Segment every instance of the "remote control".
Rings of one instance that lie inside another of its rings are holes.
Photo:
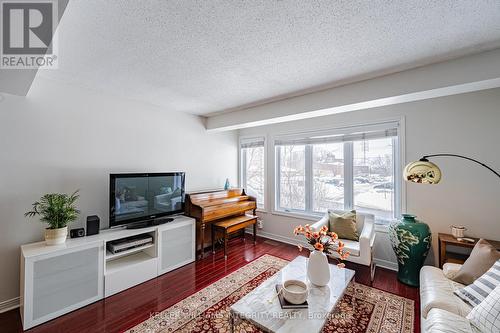
[[[457,238],[457,240],[462,241],[468,242],[470,243],[474,243],[475,241],[476,240],[469,238],[465,238],[465,237],[463,238]]]

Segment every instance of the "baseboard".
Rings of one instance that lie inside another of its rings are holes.
[[[380,267],[395,271],[398,271],[398,265],[397,263],[381,259],[374,258],[374,262],[376,263],[378,267]]]
[[[300,243],[305,246],[307,243],[294,238],[278,235],[262,231],[258,231],[258,236],[269,239],[293,245],[296,245]],[[381,259],[375,258],[374,257],[374,261],[377,265],[379,267],[385,268],[390,270],[397,271],[398,267],[397,263]],[[248,229],[245,231],[250,234],[254,232]]]
[[[19,307],[20,305],[20,299],[21,298],[18,297],[0,302],[0,313],[2,313]]]
[[[266,232],[259,230],[257,234],[260,237],[282,242],[288,244],[297,246],[296,245],[300,243],[303,245],[307,244],[307,243],[297,239],[274,234]],[[246,228],[246,232],[253,235],[253,231]]]

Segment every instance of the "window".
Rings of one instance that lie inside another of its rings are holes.
[[[265,185],[265,143],[264,138],[254,138],[252,139],[247,139],[241,140],[240,146],[241,154],[241,186],[245,189],[247,194],[256,197],[257,201],[257,206],[260,208],[264,208],[264,202],[265,195],[264,191]]]
[[[343,133],[315,133],[308,136],[302,135],[285,137],[275,141],[276,159],[276,200],[275,209],[279,211],[312,215],[321,215],[329,209],[347,210],[352,209],[375,215],[377,224],[385,224],[399,215],[400,211],[398,196],[399,187],[396,173],[398,162],[398,132],[396,123],[370,126],[359,129],[344,130]]]
[[[344,148],[342,143],[329,143],[327,144],[316,144],[311,147],[312,151],[313,189],[313,201],[312,210],[315,212],[324,212],[330,209],[344,209]]]
[[[394,190],[395,186],[394,167],[394,143],[392,138],[382,138],[384,139],[366,140],[353,142],[353,183],[354,209],[373,214],[380,220],[389,220],[394,218],[395,204],[395,195]]]
[[[281,167],[279,169],[280,177],[279,175],[281,193],[279,200],[280,207],[290,210],[305,210],[305,165],[304,146],[292,146],[284,146],[280,149],[279,158]]]

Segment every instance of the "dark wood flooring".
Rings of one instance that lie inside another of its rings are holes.
[[[300,253],[295,246],[258,237],[258,243],[254,246],[249,235],[246,241],[237,238],[230,241],[228,259],[224,261],[222,251],[218,251],[215,257],[208,253],[204,259],[188,265],[120,293],[77,310],[31,329],[27,332],[40,333],[49,333],[62,332],[66,333],[93,332],[122,332],[149,318],[151,314],[163,310],[239,268],[262,255],[269,254],[289,260],[293,260],[297,255],[308,255],[307,251]],[[395,294],[411,299],[415,301],[415,333],[420,332],[419,302],[418,289],[410,287],[398,282],[395,272],[381,268],[377,268],[374,281],[370,284],[370,276],[368,267],[347,263],[347,267],[356,270],[356,282],[365,284]],[[23,332],[18,308],[4,313],[0,314],[0,332]]]

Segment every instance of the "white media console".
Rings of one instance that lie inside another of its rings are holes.
[[[23,325],[25,330],[42,323],[156,277],[195,260],[195,219],[184,216],[176,216],[173,222],[139,229],[115,229],[103,230],[97,235],[67,240],[65,244],[56,246],[46,246],[44,241],[21,246],[20,298],[21,302],[20,308]],[[107,242],[142,234],[150,234],[153,238],[153,243],[114,254],[106,250]]]

